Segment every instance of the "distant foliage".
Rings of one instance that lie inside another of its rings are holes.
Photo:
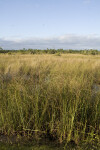
[[[100,54],[100,51],[92,49],[84,50],[79,50],[65,49],[67,50],[59,49],[55,50],[57,49],[49,49],[47,48],[46,50],[42,49],[25,49],[25,48],[18,50],[3,50],[0,46],[0,53],[4,53],[4,54],[8,53],[8,54],[12,53],[11,54],[15,53],[24,54],[57,54],[58,55],[70,53],[73,54],[77,54],[92,55],[96,55]]]
[[[82,50],[81,53],[87,55],[96,55],[100,54],[100,51],[91,49],[89,50]]]

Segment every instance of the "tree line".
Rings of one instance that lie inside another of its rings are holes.
[[[0,47],[0,53],[5,54],[12,54],[16,53],[25,54],[64,54],[68,53],[77,54],[92,55],[96,55],[100,54],[100,51],[98,50],[90,49],[80,50],[66,49],[67,50],[61,49],[48,49],[48,48],[44,50],[45,49],[25,49],[25,48],[18,50],[4,50],[4,49]]]

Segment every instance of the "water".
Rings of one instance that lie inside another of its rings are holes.
[[[94,84],[93,87],[93,91],[96,95],[96,93],[100,92],[100,85],[98,84]]]

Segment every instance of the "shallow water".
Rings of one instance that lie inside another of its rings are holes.
[[[94,84],[93,87],[93,91],[95,94],[99,92],[100,92],[100,84]]]

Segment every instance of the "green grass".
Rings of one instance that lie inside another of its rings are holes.
[[[27,144],[27,143],[23,145],[24,144],[10,144],[0,143],[0,150],[67,150],[65,149],[70,150],[100,150],[100,144],[96,143],[80,143],[82,144],[75,146],[77,145],[72,145],[74,144],[70,143],[65,146],[61,146],[63,145],[55,146],[53,143],[53,146],[50,142],[47,144],[34,144],[30,143],[32,144]]]
[[[29,145],[22,145],[24,146],[20,145],[12,145],[4,144],[0,144],[0,150],[63,150],[63,148],[59,148],[51,146],[44,145],[38,146],[40,145],[33,145],[35,146]]]
[[[100,122],[99,124],[100,116],[100,92],[94,93],[93,95],[93,84],[100,84],[100,56],[96,56],[72,55],[74,54],[64,55],[63,54],[59,57],[54,55],[0,55],[0,133],[6,135],[12,135],[23,136],[29,138],[33,138],[37,140],[41,140],[43,138],[47,138],[50,140],[56,141],[59,143],[67,143],[73,140],[77,145],[82,141],[88,142],[93,141],[100,141]],[[98,57],[98,59],[95,58]]]

